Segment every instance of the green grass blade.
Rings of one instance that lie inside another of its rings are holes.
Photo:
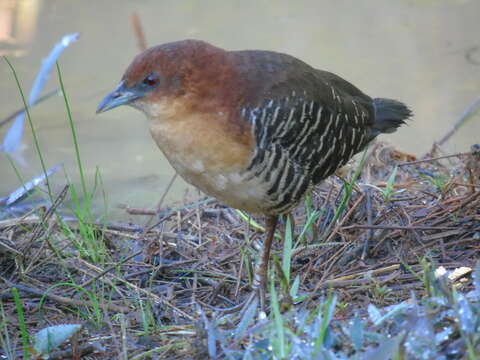
[[[293,232],[291,220],[290,216],[287,216],[286,226],[285,231],[285,236],[283,250],[282,269],[285,276],[288,282],[290,282],[291,261],[292,255]]]
[[[251,304],[248,307],[238,325],[235,331],[234,339],[237,343],[238,342],[242,339],[246,332],[249,326],[253,320],[255,315],[258,304],[258,299],[259,298],[255,297]]]
[[[343,196],[341,202],[336,210],[332,220],[330,224],[324,234],[320,237],[319,242],[323,242],[327,238],[330,233],[330,231],[345,209],[350,199],[353,188],[357,180],[360,175],[365,163],[368,146],[367,146],[362,154],[360,162],[356,168],[354,173],[350,182],[342,179],[344,181],[344,185]]]
[[[294,301],[297,296],[297,295],[300,283],[300,277],[297,275],[294,280],[290,288],[290,296]]]
[[[282,316],[280,312],[280,307],[277,295],[275,290],[274,281],[271,281],[270,291],[271,293],[271,303],[274,319],[274,325],[276,330],[279,355],[280,358],[282,359],[286,357],[285,338],[285,330],[283,324],[283,320]]]
[[[335,309],[337,298],[332,292],[330,292],[324,305],[322,316],[322,320],[320,328],[319,336],[317,337],[315,346],[317,350],[321,350],[320,349],[324,344],[329,324],[333,316],[333,313]]]
[[[388,180],[384,192],[383,190],[384,200],[388,202],[390,200],[393,190],[395,182],[395,180],[398,168],[396,165],[390,175]]]
[[[265,232],[266,231],[264,227],[259,224],[249,216],[247,214],[240,210],[236,209],[237,214],[250,226],[254,228],[263,232]],[[274,237],[281,240],[281,236],[277,234],[275,234]]]
[[[86,183],[84,172],[80,155],[80,150],[78,142],[78,138],[76,133],[76,129],[74,124],[70,105],[65,88],[59,64],[57,61],[56,65],[58,78],[63,97],[65,104],[66,109],[73,140],[77,164],[79,170],[81,183],[82,188],[84,197],[87,202],[86,207],[90,210],[89,203],[89,198]]]
[[[23,352],[24,359],[29,359],[29,353],[28,348],[29,344],[24,313],[23,310],[23,305],[20,298],[17,288],[12,288],[12,293],[16,307],[17,311],[17,317],[21,333]]]
[[[41,164],[42,170],[45,176],[45,181],[50,199],[53,203],[54,200],[49,180],[47,174],[47,168],[40,147],[39,142],[36,131],[34,127],[30,112],[30,109],[28,105],[21,85],[16,71],[11,63],[5,55],[4,60],[6,61],[12,72],[15,80],[24,105],[25,111],[29,125],[31,130],[35,148]]]
[[[297,239],[294,247],[295,249],[301,244],[305,237],[307,232],[312,228],[315,223],[322,214],[324,211],[324,209],[320,209],[322,210],[314,211],[308,216],[307,220],[303,226],[301,231]]]
[[[8,329],[8,319],[5,313],[4,307],[2,302],[0,299],[0,332],[1,330],[0,337],[0,348],[3,350],[4,356],[7,360],[11,360],[15,359],[15,349],[14,351],[15,346],[11,341]]]

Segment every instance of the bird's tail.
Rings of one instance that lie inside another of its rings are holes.
[[[395,132],[397,128],[404,124],[406,120],[412,116],[411,110],[404,104],[396,100],[381,98],[373,98],[373,103],[375,111],[375,122],[373,126],[379,133],[390,133]]]

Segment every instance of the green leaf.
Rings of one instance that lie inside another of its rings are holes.
[[[285,330],[283,324],[283,320],[282,316],[280,312],[280,308],[278,298],[275,289],[274,283],[272,280],[271,285],[271,304],[272,310],[274,317],[274,325],[276,330],[277,336],[279,355],[281,359],[285,358],[286,354],[285,339]]]
[[[384,192],[383,190],[384,198],[387,202],[388,201],[390,200],[394,186],[396,176],[398,167],[396,165],[390,175],[388,180]]]
[[[315,342],[315,346],[316,350],[320,350],[326,338],[328,327],[333,316],[334,311],[336,306],[337,299],[337,295],[330,292],[324,305],[323,309],[322,318],[321,322],[319,335]]]
[[[398,353],[400,345],[403,340],[405,336],[405,332],[403,332],[393,338],[386,338],[376,349],[371,349],[364,354],[363,360],[383,360],[392,359]]]
[[[360,351],[364,343],[364,332],[365,322],[357,315],[354,319],[352,325],[350,329],[350,333],[353,346],[356,351]]]
[[[291,260],[292,256],[293,231],[290,216],[287,217],[284,244],[283,250],[282,269],[284,274],[288,281],[290,281]]]
[[[252,321],[255,315],[258,304],[258,299],[256,296],[250,305],[249,305],[237,327],[235,334],[234,339],[237,342],[241,340],[245,334],[248,327]]]
[[[299,288],[300,283],[300,279],[299,275],[297,275],[294,280],[293,284],[291,286],[290,291],[290,295],[292,298],[292,299],[297,297],[297,293]]]

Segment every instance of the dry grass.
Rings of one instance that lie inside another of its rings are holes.
[[[84,330],[77,341],[76,354],[87,354],[96,359],[131,358],[153,348],[156,354],[144,358],[206,358],[209,350],[205,326],[213,318],[220,327],[233,328],[240,320],[237,313],[222,312],[242,302],[251,290],[253,266],[264,233],[259,228],[245,221],[237,212],[214,201],[206,201],[184,206],[179,210],[163,209],[150,228],[127,224],[95,227],[96,240],[105,248],[104,261],[95,262],[77,246],[83,241],[74,223],[65,224],[59,214],[69,195],[64,191],[50,209],[37,209],[18,218],[0,221],[0,298],[4,309],[3,324],[15,353],[21,352],[19,319],[11,289],[18,288],[23,305],[27,329],[30,334],[48,325],[62,323],[83,323]],[[333,289],[339,298],[334,320],[350,319],[354,313],[365,314],[368,303],[382,307],[409,299],[414,291],[420,299],[427,294],[422,279],[425,261],[450,269],[466,266],[473,268],[479,256],[480,218],[480,162],[478,153],[417,162],[410,156],[385,145],[374,145],[368,154],[362,174],[355,184],[344,211],[337,211],[344,194],[345,182],[334,176],[315,189],[306,203],[295,210],[293,243],[291,269],[288,279],[281,280],[282,243],[277,239],[273,251],[277,290],[283,310],[313,309],[322,301],[328,289]],[[304,297],[300,303],[292,305],[288,290],[296,276],[301,280],[297,295]],[[350,180],[352,170],[347,168],[341,176]],[[409,163],[398,167],[395,178],[391,177],[395,164]],[[471,281],[466,281],[460,288],[467,290]],[[337,221],[331,222],[336,212],[340,215]],[[256,223],[263,224],[263,218],[255,218]],[[282,239],[284,226],[278,233]],[[55,352],[52,358],[61,358]]]

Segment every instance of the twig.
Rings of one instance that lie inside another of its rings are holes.
[[[44,233],[43,235],[44,237],[44,241],[42,241],[39,249],[32,256],[28,265],[24,271],[25,274],[29,273],[32,269],[32,268],[39,257],[44,256],[43,252],[44,246],[48,246],[54,255],[56,252],[54,248],[48,239],[52,232],[57,222],[55,218],[48,220],[48,227]]]
[[[92,307],[95,305],[90,301],[86,301],[78,300],[49,293],[44,293],[46,291],[22,285],[13,283],[2,277],[1,279],[8,285],[6,286],[17,288],[18,290],[26,292],[40,297],[44,296],[51,300],[65,305],[78,307],[79,306],[85,306]],[[103,305],[110,310],[116,312],[120,312],[124,313],[132,311],[130,308],[110,303],[107,303]]]
[[[114,279],[122,283],[135,289],[136,291],[141,292],[153,298],[157,301],[166,305],[179,313],[183,316],[193,321],[195,319],[189,315],[166,300],[163,296],[159,296],[151,292],[144,289],[140,288],[126,280],[115,275],[111,274]],[[132,258],[142,253],[144,250],[140,250],[119,262],[116,263],[112,266],[102,271],[96,276],[91,279],[80,285],[81,288],[84,288],[90,284],[111,271]]]
[[[73,352],[70,348],[69,350],[60,350],[52,352],[48,355],[48,359],[53,360],[69,359],[73,357]],[[95,345],[91,344],[85,344],[87,345],[79,346],[76,350],[77,355],[81,356],[82,357],[100,350]]]
[[[439,160],[448,158],[465,156],[474,155],[479,153],[479,151],[472,151],[468,152],[464,152],[448,155],[432,158],[418,160],[404,163],[398,164],[399,167],[403,166],[412,165],[420,163],[431,162]]]
[[[377,269],[364,271],[357,273],[352,274],[339,277],[334,279],[328,280],[333,282],[337,281],[341,281],[350,280],[360,276],[371,275],[376,275],[397,270],[400,268],[400,264],[395,264],[393,265],[392,265]]]
[[[163,202],[176,179],[178,175],[176,172],[172,177],[166,188],[159,201],[156,207],[157,211],[155,215],[154,213],[147,221],[144,227],[144,230],[139,239],[143,239],[147,232],[154,228],[154,227],[158,225],[158,222],[153,225],[151,225],[151,224],[156,214],[160,212]]]
[[[29,106],[32,107],[35,105],[39,104],[44,101],[57,94],[60,94],[60,89],[56,89],[44,95],[37,99],[34,103]],[[0,121],[0,127],[7,124],[8,123],[13,120],[21,113],[25,111],[25,108],[23,107],[10,115],[6,118]]]
[[[4,239],[0,239],[0,248],[2,248],[12,253],[16,256],[22,256],[22,253],[19,251],[13,248],[7,244],[1,241]],[[4,250],[0,250],[0,254],[4,253]]]
[[[25,214],[19,217],[0,221],[0,230],[14,226],[18,226],[32,224],[36,224],[40,221],[40,217],[34,213],[38,210],[35,208],[33,208]]]
[[[456,229],[456,227],[451,227],[445,226],[441,227],[437,226],[411,226],[389,225],[363,225],[355,224],[353,225],[345,226],[341,228],[342,230],[359,229],[378,229],[401,230],[445,230]]]
[[[480,105],[480,98],[479,96],[476,100],[467,107],[461,116],[450,131],[441,138],[437,143],[436,141],[436,145],[441,146],[450,139],[451,136],[453,136],[469,117],[474,114],[477,109]]]
[[[367,218],[367,222],[369,226],[372,226],[372,214],[371,193],[371,189],[366,189],[366,194],[367,198],[366,200]],[[364,243],[362,251],[361,260],[365,260],[366,257],[368,252],[369,244],[373,236],[373,229],[369,229],[368,232],[366,239]]]
[[[137,12],[133,12],[131,19],[134,32],[136,36],[137,42],[138,47],[140,51],[144,51],[147,47],[145,37],[141,23],[140,18]]]
[[[159,211],[152,209],[136,208],[126,207],[125,210],[128,214],[133,215],[151,215],[149,216],[156,215],[158,212]]]
[[[328,288],[334,288],[355,286],[364,285],[372,286],[389,282],[395,279],[400,275],[400,271],[396,271],[391,274],[384,277],[378,279],[378,281],[367,278],[360,279],[338,280],[329,280],[319,283],[311,293],[316,293],[318,290]],[[365,273],[368,274],[368,272]]]
[[[330,242],[339,229],[342,228],[343,223],[347,220],[358,206],[364,199],[366,197],[365,193],[362,193],[361,195],[349,210],[344,217],[340,220],[336,226],[330,234],[325,241],[326,243]]]
[[[94,277],[80,285],[81,288],[84,288],[88,286],[93,282],[96,281],[111,271],[115,269],[120,265],[121,265],[135,257],[139,255],[143,252],[143,250],[139,250],[122,260],[107,268]]]
[[[183,316],[188,319],[192,321],[195,321],[196,319],[187,313],[177,307],[168,301],[164,296],[160,296],[153,293],[149,291],[139,287],[126,280],[125,280],[114,274],[112,274],[112,277],[116,280],[136,290],[137,292],[142,293],[152,298],[153,300],[163,304],[182,315]]]
[[[23,251],[25,255],[30,249],[35,241],[37,239],[43,235],[47,229],[46,224],[50,218],[55,212],[58,206],[62,203],[66,196],[70,185],[65,185],[64,187],[49,209],[47,210],[42,218],[41,222],[37,224],[35,228],[34,228],[30,237],[29,243]]]

